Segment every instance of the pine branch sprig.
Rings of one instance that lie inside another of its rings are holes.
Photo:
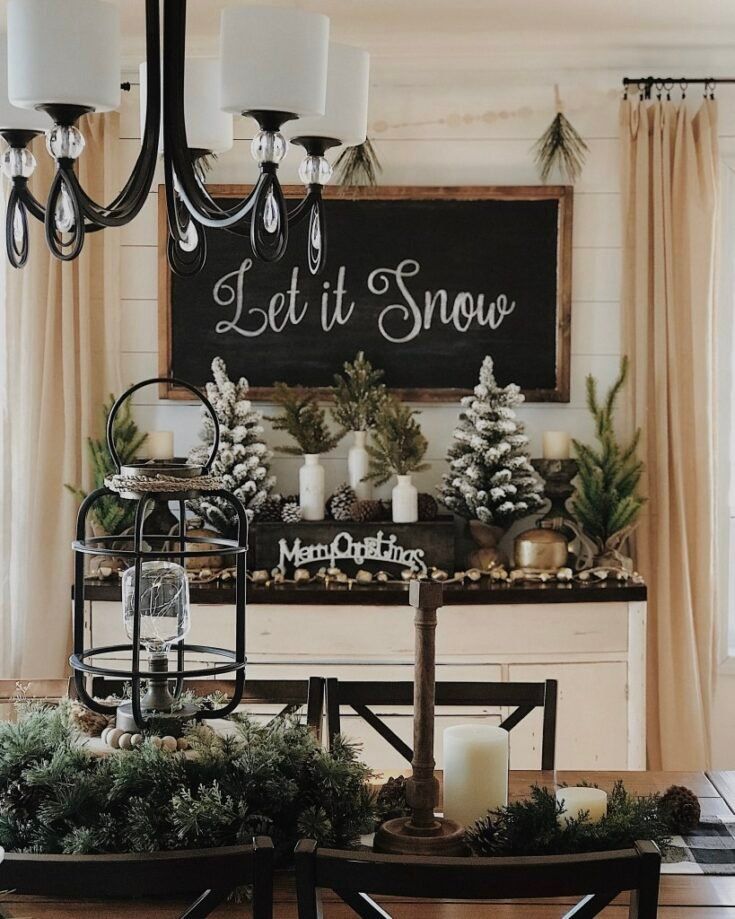
[[[573,513],[585,532],[594,542],[600,553],[618,550],[635,527],[646,500],[637,493],[644,466],[636,457],[640,436],[640,428],[625,446],[618,442],[614,427],[614,416],[619,395],[627,378],[629,366],[627,356],[621,360],[619,375],[601,402],[598,396],[596,380],[590,374],[586,381],[587,408],[593,416],[595,435],[598,442],[597,447],[573,440],[578,463],[577,488],[572,501]]]
[[[277,447],[277,451],[290,455],[322,454],[330,452],[339,442],[345,434],[344,428],[334,433],[328,427],[325,411],[319,404],[315,395],[309,391],[280,382],[275,385],[273,401],[282,408],[282,414],[269,418],[275,431],[284,431],[296,441],[297,448],[289,445]]]
[[[542,181],[546,182],[555,168],[572,183],[578,179],[582,171],[588,149],[587,144],[562,112],[558,112],[545,132],[534,145],[535,161]]]
[[[365,478],[379,485],[386,483],[394,475],[406,475],[429,469],[429,464],[422,462],[428,448],[428,443],[414,417],[420,413],[392,397],[388,397],[383,402],[376,418],[372,444],[367,445],[369,457],[369,472]]]
[[[350,431],[367,431],[373,428],[382,404],[386,397],[386,388],[382,380],[385,371],[373,368],[371,364],[365,357],[364,352],[360,351],[353,362],[345,362],[343,375],[335,375],[332,391],[334,399],[332,414],[335,421],[342,429]]]
[[[376,186],[378,176],[382,171],[382,166],[370,138],[366,138],[363,144],[349,147],[342,151],[335,162],[334,167],[337,184],[347,186]]]
[[[135,507],[130,501],[122,501],[115,495],[104,495],[95,502],[91,515],[101,530],[108,535],[118,535],[133,525],[135,514]],[[114,442],[121,464],[131,463],[136,457],[147,438],[147,433],[140,433],[132,416],[131,402],[127,400],[121,407],[115,419],[114,428]],[[89,438],[86,441],[91,463],[94,489],[102,487],[106,478],[117,471],[109,452],[106,439]],[[106,431],[108,418],[115,401],[114,395],[110,394],[108,400],[102,407],[102,429]],[[87,492],[80,487],[66,483],[65,487],[81,501],[87,497]]]

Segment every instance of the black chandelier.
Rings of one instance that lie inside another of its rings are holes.
[[[317,275],[326,262],[326,232],[322,192],[333,171],[324,154],[331,146],[360,144],[366,138],[368,54],[358,49],[329,42],[329,19],[317,13],[272,7],[231,7],[222,11],[220,60],[209,59],[217,68],[218,83],[207,96],[199,69],[190,82],[185,57],[187,0],[149,0],[145,2],[146,36],[145,93],[141,85],[141,106],[145,105],[141,148],[131,174],[119,194],[108,205],[95,202],[81,186],[75,166],[86,145],[77,123],[83,115],[117,108],[120,94],[119,13],[108,0],[8,0],[7,93],[0,91],[0,134],[9,146],[0,159],[3,174],[12,181],[6,214],[6,250],[11,265],[22,268],[29,255],[28,216],[43,222],[48,247],[56,258],[69,262],[81,253],[86,233],[129,224],[142,209],[154,180],[158,157],[162,153],[169,233],[168,257],[172,270],[183,276],[198,273],[206,259],[205,229],[222,229],[247,238],[254,256],[270,263],[285,255],[290,227],[308,221],[307,246],[309,270]],[[250,149],[259,167],[259,178],[246,198],[227,208],[217,203],[206,190],[201,162],[215,151],[206,129],[188,121],[229,118],[231,146],[231,112],[250,116],[259,124]],[[57,168],[45,205],[34,196],[27,183],[36,165],[28,143],[45,129],[47,149]],[[276,173],[291,141],[305,150],[298,174],[305,187],[304,197],[289,209]],[[204,59],[191,58],[189,69]],[[195,105],[188,100],[198,93]]]

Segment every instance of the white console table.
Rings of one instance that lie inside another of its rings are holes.
[[[536,586],[475,589],[447,587],[437,633],[437,680],[498,681],[558,681],[557,765],[558,769],[603,770],[645,769],[646,587],[606,584],[568,587]],[[351,589],[305,587],[251,588],[247,613],[248,674],[254,678],[295,678],[313,675],[350,679],[411,680],[413,657],[413,613],[402,585]],[[231,647],[235,620],[227,588],[192,588],[192,628],[188,640],[193,643]],[[86,589],[89,642],[98,646],[124,642],[118,586],[90,582]],[[518,769],[540,768],[541,713],[533,712],[511,734],[511,766]],[[403,768],[406,764],[357,715],[343,714],[343,732],[364,742],[363,759],[386,768]],[[442,727],[479,718],[498,723],[505,713],[497,709],[437,710],[437,762],[440,767]],[[411,712],[393,706],[379,711],[398,734],[411,741]]]

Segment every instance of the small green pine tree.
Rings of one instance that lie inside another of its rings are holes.
[[[374,427],[376,417],[386,396],[385,384],[381,382],[384,371],[374,369],[361,350],[359,351],[353,363],[344,363],[344,376],[334,375],[335,384],[332,390],[335,402],[332,411],[333,418],[341,428],[351,431],[368,431]]]
[[[618,551],[636,524],[646,499],[637,494],[643,465],[635,456],[640,437],[639,428],[626,446],[621,446],[616,437],[613,420],[617,398],[628,374],[628,358],[623,357],[619,375],[602,403],[598,402],[596,379],[590,375],[586,379],[587,404],[595,422],[595,435],[598,442],[598,448],[573,441],[579,465],[577,490],[572,502],[573,513],[584,531],[594,542],[600,553]]]
[[[98,527],[107,535],[118,535],[134,524],[135,502],[121,500],[116,496],[102,496],[94,505],[91,514]],[[132,463],[147,438],[147,433],[141,434],[131,414],[132,410],[128,399],[123,405],[116,416],[114,428],[114,440],[121,464]],[[105,478],[115,473],[116,469],[108,449],[106,440],[88,438],[87,443],[93,470],[94,489],[103,487]],[[108,418],[116,397],[111,394],[108,401],[102,406],[103,428],[106,432]],[[68,484],[64,486],[82,501],[88,493],[79,487]]]
[[[384,400],[376,419],[376,425],[373,437],[373,444],[367,447],[370,459],[369,472],[366,478],[380,485],[385,483],[394,475],[405,475],[429,468],[428,464],[422,462],[428,446],[427,441],[414,417],[419,413],[391,396]]]
[[[341,430],[334,434],[329,430],[324,409],[320,407],[314,393],[279,382],[275,384],[274,402],[283,408],[282,414],[268,419],[272,422],[274,430],[287,432],[296,442],[298,446],[283,446],[275,448],[280,452],[289,455],[322,454],[331,451],[343,436],[345,432]]]

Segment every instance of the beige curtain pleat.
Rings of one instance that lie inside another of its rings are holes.
[[[70,590],[72,575],[71,541],[74,534],[77,500],[63,484],[92,484],[86,437],[101,434],[101,406],[109,393],[120,389],[119,356],[119,229],[88,234],[79,260],[65,264],[53,258],[46,248],[42,226],[31,218],[31,253],[24,270],[8,269],[2,314],[5,354],[2,394],[3,421],[0,508],[0,549],[3,569],[0,584],[0,659],[3,678],[57,678],[65,675],[71,644]],[[83,118],[79,124],[87,144],[78,164],[81,184],[101,204],[110,200],[120,191],[116,152],[120,129],[117,112]],[[39,200],[44,200],[53,174],[53,163],[40,137],[33,144],[38,166],[31,184]]]
[[[623,339],[631,361],[631,423],[642,428],[641,456],[646,466],[641,489],[649,498],[636,538],[637,562],[649,586],[648,673],[648,755],[651,768],[702,769],[709,765],[711,744],[710,727],[715,666],[715,618],[716,604],[714,474],[714,331],[718,186],[717,103],[707,100],[694,115],[686,104],[625,101],[621,105],[620,120],[623,162],[624,266],[623,297]]]

